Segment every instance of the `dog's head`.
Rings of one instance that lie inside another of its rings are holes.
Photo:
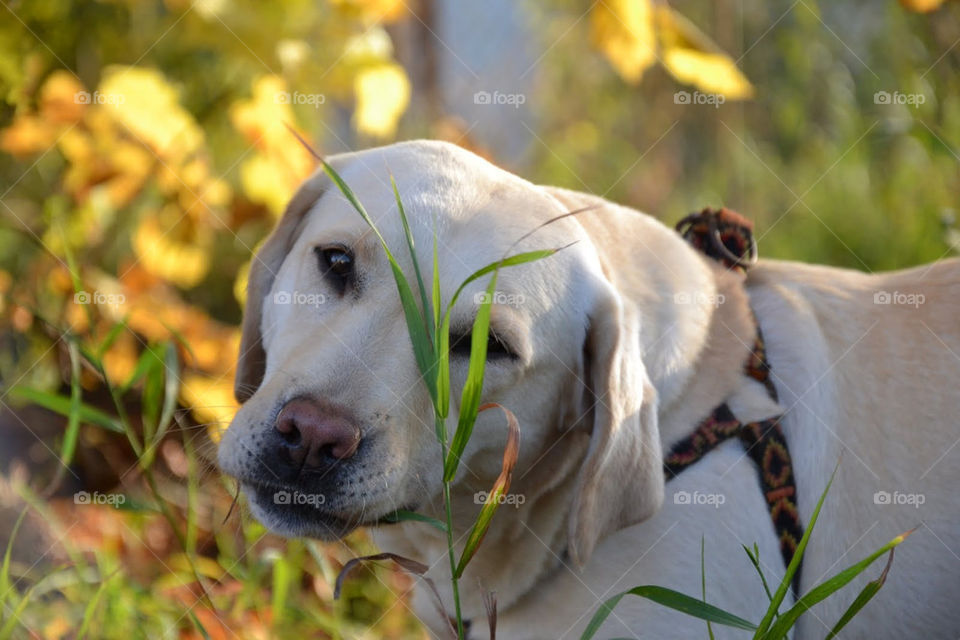
[[[257,519],[284,535],[336,538],[399,509],[426,506],[440,494],[441,463],[430,399],[417,367],[390,266],[376,236],[323,174],[318,173],[297,192],[279,225],[254,258],[251,269],[235,391],[243,405],[222,440],[218,458],[223,469],[239,480]],[[513,252],[573,245],[548,259],[502,270],[494,299],[483,399],[499,402],[517,414],[523,436],[518,472],[538,463],[566,428],[590,430],[589,449],[579,466],[570,515],[570,547],[575,557],[584,561],[600,535],[649,516],[662,500],[663,474],[656,420],[656,396],[641,358],[641,318],[634,303],[621,295],[604,270],[608,261],[575,216],[544,227],[514,248]],[[413,284],[413,271],[389,179],[394,174],[414,233],[424,282],[432,281],[432,246],[436,235],[444,301],[472,271],[499,259],[519,237],[568,209],[546,191],[498,169],[470,153],[447,144],[416,142],[335,157],[330,161],[362,201]],[[506,431],[501,416],[481,414],[457,476],[487,487],[498,472]],[[456,430],[456,405],[469,360],[469,331],[487,280],[481,279],[463,293],[452,314],[451,355],[452,404],[448,432]]]

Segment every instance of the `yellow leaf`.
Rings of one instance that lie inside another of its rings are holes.
[[[177,92],[158,71],[135,67],[109,67],[98,91],[88,97],[90,105],[101,105],[139,139],[150,146],[155,152],[162,156],[179,159],[199,149],[203,142],[203,133],[193,117],[179,104]]]
[[[272,161],[262,153],[257,153],[245,160],[241,167],[241,183],[246,194],[252,201],[261,203],[267,206],[271,213],[279,217],[292,196],[296,188],[281,165]]]
[[[53,128],[47,121],[32,115],[21,115],[16,118],[10,126],[0,132],[0,149],[18,157],[26,156],[49,149],[55,141],[55,132]]]
[[[360,67],[364,65],[372,65],[391,61],[393,54],[393,44],[387,31],[381,27],[377,26],[350,37],[345,44],[342,59],[344,63]]]
[[[689,49],[669,49],[664,52],[664,65],[680,82],[697,86],[705,92],[722,95],[731,100],[750,98],[753,94],[753,87],[740,72],[730,58],[725,55],[701,52]]]
[[[377,23],[386,23],[398,20],[406,14],[406,3],[402,0],[334,0],[333,5],[342,12],[355,15],[367,24]]]
[[[40,93],[40,111],[45,119],[58,123],[76,123],[82,118],[86,105],[79,99],[84,93],[84,88],[73,74],[63,70],[59,70],[52,73],[45,82]]]
[[[931,12],[937,9],[942,5],[944,0],[900,0],[901,5],[906,9],[917,12]]]
[[[657,25],[662,51],[662,61],[665,68],[680,82],[693,85],[708,93],[719,94],[730,100],[751,98],[754,93],[754,88],[729,56],[721,52],[715,44],[693,24],[666,6],[660,6],[657,11]]]
[[[133,246],[138,259],[147,271],[185,288],[195,286],[207,273],[210,266],[210,251],[213,239],[211,233],[198,228],[193,228],[192,238],[181,239],[178,228],[184,220],[178,208],[169,205],[161,216],[151,215],[145,216],[138,226],[133,236]],[[164,226],[157,218],[164,218]]]
[[[266,204],[274,214],[279,214],[298,185],[314,170],[314,159],[295,139],[286,127],[295,123],[294,113],[291,105],[302,96],[320,101],[323,95],[291,93],[281,77],[266,74],[254,81],[251,99],[238,101],[230,107],[231,122],[259,151],[244,163],[241,169],[241,179],[246,193],[252,200]]]
[[[268,147],[280,143],[287,144],[291,138],[283,123],[293,123],[294,116],[291,106],[290,94],[284,80],[278,76],[266,75],[254,80],[251,99],[235,102],[230,109],[230,118],[235,127],[249,140],[260,147]]]
[[[202,424],[208,425],[208,431],[213,441],[219,441],[219,437],[231,422],[238,408],[236,401],[233,395],[232,376],[228,375],[217,378],[196,374],[188,374],[183,377],[180,393],[181,400],[186,407],[190,408],[195,418]]]
[[[410,97],[410,83],[404,71],[400,65],[392,63],[385,63],[364,68],[358,72],[354,82],[354,90],[356,97],[356,110],[354,116],[354,122],[358,131],[372,136],[385,138],[393,135],[400,117],[408,105]]]
[[[656,60],[656,43],[653,10],[649,0],[605,0],[596,4],[590,14],[590,36],[592,44],[603,53],[621,76],[628,82],[635,83],[639,81],[644,73]]]

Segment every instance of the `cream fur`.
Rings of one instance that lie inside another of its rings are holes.
[[[495,306],[493,326],[518,353],[517,362],[489,364],[484,396],[515,411],[524,434],[511,492],[526,498],[522,506],[503,506],[462,582],[465,615],[475,620],[470,638],[486,637],[480,586],[497,591],[500,638],[577,638],[601,600],[632,585],[657,584],[700,595],[700,538],[705,538],[708,601],[757,621],[767,599],[740,545],[757,543],[768,580],[777,581],[784,570],[754,467],[737,442],[726,443],[663,487],[660,455],[725,399],[744,421],[783,411],[805,523],[838,458],[844,457],[804,563],[802,588],[807,589],[910,527],[921,527],[899,550],[887,585],[842,637],[947,637],[960,628],[960,610],[952,602],[960,587],[960,446],[960,392],[960,262],[954,260],[901,272],[871,275],[797,263],[762,261],[746,279],[718,268],[649,216],[588,195],[530,184],[457,147],[423,140],[333,158],[334,164],[371,212],[407,273],[412,273],[387,176],[395,175],[429,279],[433,226],[438,232],[444,297],[472,270],[498,258],[513,241],[546,220],[584,205],[596,208],[541,229],[515,250],[574,245],[545,261],[504,270],[497,288],[523,302]],[[414,505],[425,513],[440,516],[440,465],[428,396],[420,383],[394,285],[380,248],[359,217],[319,173],[307,183],[254,264],[236,389],[245,403],[224,438],[219,455],[222,469],[246,482],[270,481],[271,470],[257,460],[280,406],[295,395],[311,394],[353,409],[367,444],[335,473],[360,496],[328,495],[329,524],[306,526],[255,503],[254,514],[279,533],[335,538],[400,506]],[[482,414],[453,488],[456,538],[461,540],[478,510],[473,494],[488,488],[497,474],[506,431],[499,415]],[[360,293],[317,306],[273,304],[277,291],[324,292],[312,248],[332,241],[349,245],[365,275]],[[706,637],[705,624],[639,599],[626,598],[611,616],[598,637]],[[375,529],[380,547],[427,562],[448,608],[452,607],[443,535],[417,522]],[[754,335],[751,307],[764,331],[782,408],[739,372]],[[794,637],[822,638],[866,581],[880,573],[879,564],[843,593],[808,612]],[[416,589],[415,611],[436,634],[443,625],[426,589]],[[923,505],[874,504],[877,491],[923,495]],[[875,304],[875,293],[923,294],[923,305]],[[454,323],[469,325],[479,282],[461,297]],[[721,505],[677,503],[679,493],[723,495]],[[465,375],[464,361],[453,363],[454,398]],[[717,638],[742,637],[714,625]]]

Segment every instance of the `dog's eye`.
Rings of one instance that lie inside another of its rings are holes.
[[[510,359],[516,359],[517,355],[512,350],[508,344],[504,341],[494,332],[490,331],[488,335],[487,348],[487,360]],[[472,334],[468,332],[457,334],[451,333],[450,340],[450,351],[452,355],[466,358],[470,358],[471,348]]]
[[[353,267],[354,263],[352,253],[344,247],[340,246],[323,248],[319,247],[315,249],[318,256],[320,271],[331,285],[342,295],[353,276],[354,271]]]

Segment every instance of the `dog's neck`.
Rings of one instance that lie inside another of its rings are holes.
[[[687,435],[721,403],[725,402],[740,410],[735,412],[742,421],[768,417],[777,411],[763,387],[745,376],[744,367],[757,335],[757,326],[743,282],[743,275],[704,258],[713,271],[717,301],[705,330],[703,345],[692,357],[692,366],[680,391],[659,405],[659,427],[662,445],[665,452],[676,442]]]

